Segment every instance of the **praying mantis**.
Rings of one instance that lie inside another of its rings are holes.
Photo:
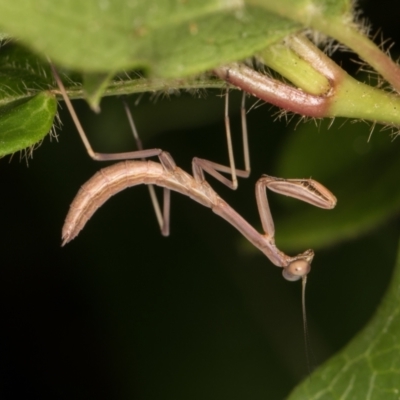
[[[228,112],[228,97],[226,97],[225,120],[230,167],[199,158],[192,158],[192,176],[178,167],[169,153],[158,149],[143,149],[139,140],[129,110],[125,107],[135,137],[138,143],[139,151],[111,154],[94,152],[81,125],[56,69],[51,65],[54,77],[73,120],[90,157],[96,160],[126,160],[102,169],[82,186],[71,205],[62,230],[63,245],[73,240],[98,208],[112,196],[128,187],[141,184],[161,186],[164,190],[163,209],[162,213],[155,196],[151,195],[162,234],[168,236],[169,230],[170,190],[175,191],[189,197],[212,210],[231,224],[275,265],[282,268],[283,276],[286,280],[293,281],[302,279],[304,288],[307,275],[310,271],[314,254],[313,250],[307,250],[295,256],[289,256],[278,249],[275,243],[275,229],[266,194],[266,189],[307,202],[322,209],[332,209],[336,204],[336,198],[328,189],[313,179],[285,179],[264,175],[256,182],[256,200],[264,233],[260,233],[243,218],[216,193],[205,179],[204,172],[208,173],[232,189],[237,189],[237,177],[248,177],[250,173],[250,164],[244,106],[244,95],[242,103],[242,129],[245,165],[245,170],[235,169],[231,139]],[[142,160],[154,156],[159,157],[159,163]],[[230,181],[220,173],[231,173]],[[139,161],[131,161],[134,159],[143,159]]]

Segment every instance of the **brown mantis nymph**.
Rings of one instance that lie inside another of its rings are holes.
[[[265,175],[260,178],[256,185],[256,198],[263,228],[265,232],[261,234],[232,208],[215,192],[204,178],[203,170],[198,165],[195,158],[193,164],[193,177],[176,166],[170,154],[155,148],[153,155],[158,154],[160,163],[149,161],[124,161],[102,169],[82,186],[72,203],[62,231],[63,245],[67,243],[75,237],[98,208],[112,196],[128,187],[144,184],[156,185],[164,188],[164,207],[162,229],[169,225],[170,190],[176,191],[189,197],[203,205],[210,208],[236,228],[240,232],[256,247],[268,257],[273,264],[283,268],[283,275],[286,280],[294,281],[306,276],[310,270],[310,265],[315,254],[311,249],[295,256],[288,256],[276,247],[274,239],[274,225],[266,195],[266,188],[282,194],[291,196],[328,210],[336,205],[336,200],[332,193],[319,183],[311,179],[281,179]]]
[[[178,167],[169,153],[158,149],[143,150],[139,142],[139,151],[125,153],[109,154],[95,153],[92,149],[55,68],[52,66],[54,76],[80,135],[89,154],[95,160],[143,159],[149,157],[158,156],[160,163],[149,161],[124,161],[102,169],[82,186],[71,205],[62,230],[63,246],[77,235],[98,208],[112,196],[128,187],[144,184],[164,187],[163,213],[154,195],[152,199],[162,234],[168,236],[169,229],[170,191],[176,191],[189,197],[203,205],[210,208],[236,228],[275,265],[283,268],[283,275],[285,279],[293,281],[303,278],[304,286],[315,254],[311,249],[295,256],[288,256],[276,247],[274,238],[275,229],[266,194],[266,189],[304,201],[324,209],[332,209],[336,204],[336,198],[326,187],[311,179],[283,179],[264,175],[256,182],[256,199],[264,233],[260,233],[245,220],[214,191],[205,179],[204,171],[210,174],[232,189],[237,187],[237,176],[247,177],[250,172],[247,139],[247,131],[242,104],[242,125],[245,160],[245,170],[237,170],[234,165],[228,115],[227,117],[228,104],[226,100],[225,118],[229,155],[232,166],[228,167],[195,157],[192,162],[193,177]],[[232,180],[225,178],[220,172],[232,174]],[[131,126],[136,137],[138,137],[131,118]]]

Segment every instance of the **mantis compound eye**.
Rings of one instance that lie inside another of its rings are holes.
[[[310,272],[311,266],[309,262],[303,259],[299,259],[290,263],[288,266],[284,267],[283,271],[282,273],[284,278],[289,281],[296,281],[305,276]]]

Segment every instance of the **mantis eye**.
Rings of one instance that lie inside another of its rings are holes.
[[[296,281],[303,277],[309,273],[311,268],[310,263],[303,259],[299,259],[292,262],[287,266],[285,267],[284,268],[282,273],[284,278],[289,281]]]

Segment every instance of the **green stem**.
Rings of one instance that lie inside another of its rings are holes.
[[[329,80],[315,69],[312,65],[289,47],[286,42],[283,42],[269,47],[262,52],[261,55],[265,64],[272,69],[278,72],[297,87],[313,95],[322,95],[328,92],[330,88]]]
[[[306,28],[311,28],[333,38],[349,47],[378,72],[400,93],[400,68],[388,55],[384,53],[362,32],[362,28],[354,21],[354,12],[351,2],[341,4],[341,2],[328,2],[321,4],[310,2],[287,0],[274,1],[264,0],[246,0],[246,4],[261,6],[283,17],[299,22]]]
[[[344,24],[330,22],[328,25],[325,21],[315,21],[315,28],[320,29],[324,29],[324,32],[350,48],[359,55],[361,59],[362,59],[376,70],[380,74],[400,93],[400,68],[389,56],[381,51],[378,46],[371,41],[361,32],[353,26],[348,26]]]
[[[108,85],[107,89],[103,92],[103,96],[127,95],[132,94],[149,92],[151,93],[160,91],[161,92],[169,93],[178,90],[185,90],[190,91],[208,89],[221,89],[226,87],[226,82],[212,78],[197,79],[190,80],[176,79],[172,80],[160,79],[142,79],[122,80],[114,80]],[[66,88],[68,96],[72,99],[80,99],[85,98],[84,91],[82,86],[70,86]],[[61,94],[60,96],[57,89],[55,91],[61,100]]]

